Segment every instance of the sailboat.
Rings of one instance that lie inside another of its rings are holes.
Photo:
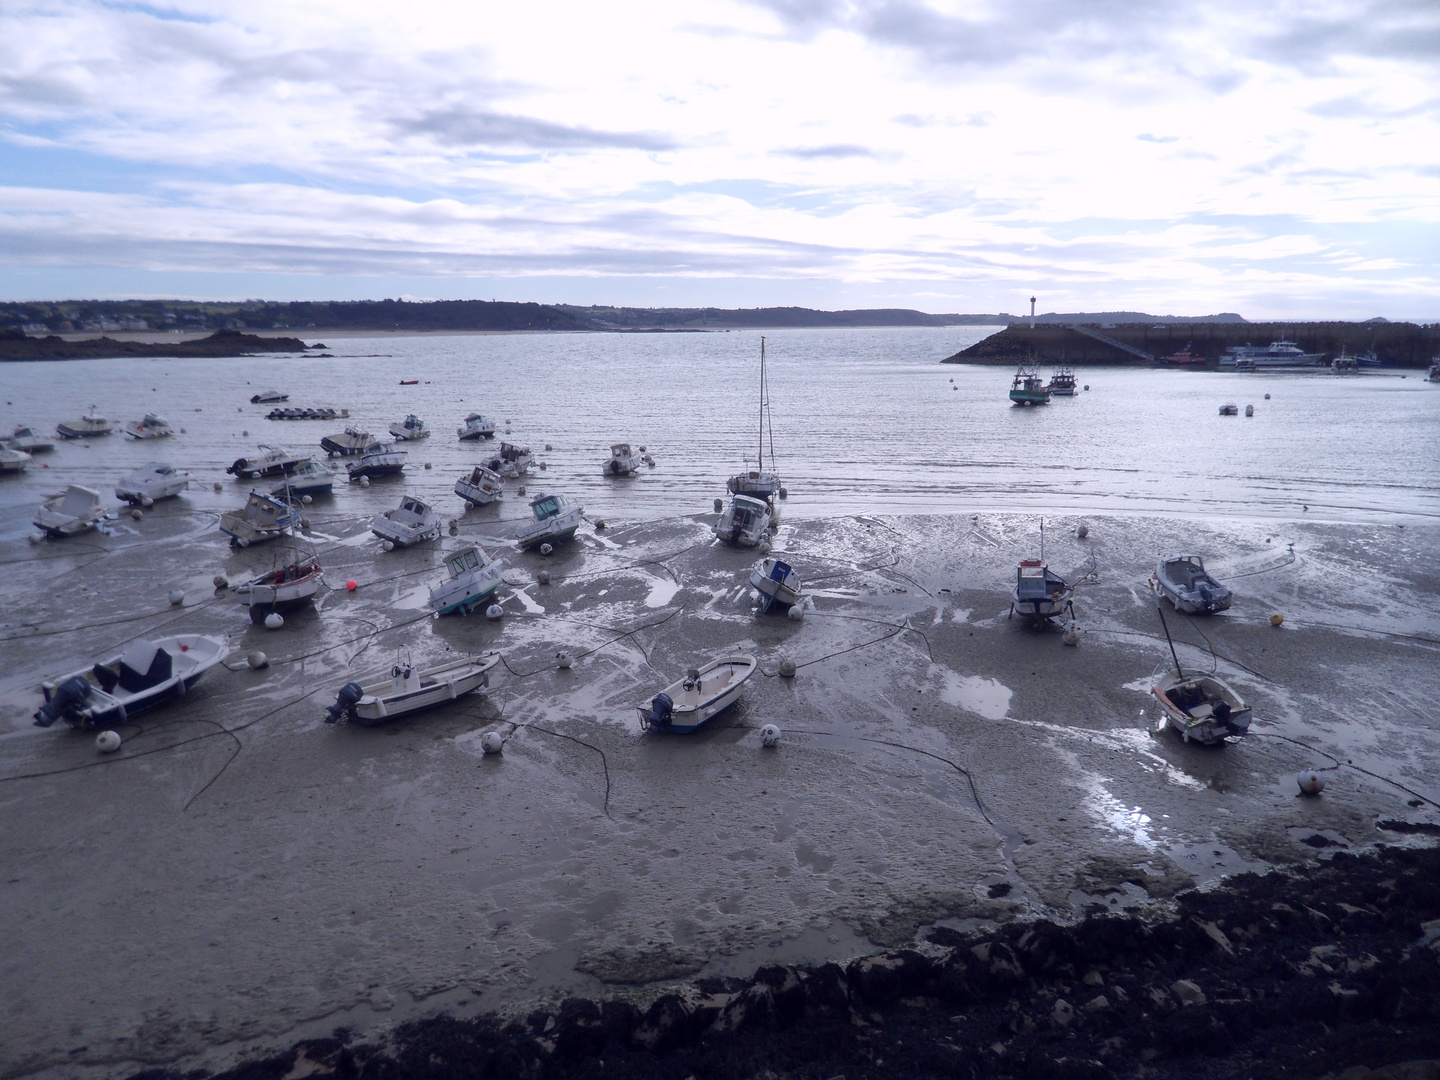
[[[727,490],[733,495],[741,495],[768,501],[776,497],[784,498],[788,493],[783,486],[775,466],[773,444],[773,426],[769,425],[770,416],[766,370],[766,340],[762,335],[759,395],[759,441],[756,467],[730,477],[727,483]],[[767,426],[770,434],[770,468],[765,468],[765,445]]]
[[[311,604],[324,582],[323,571],[313,544],[308,544],[308,554],[292,533],[289,560],[278,554],[274,556],[271,569],[234,587],[233,591],[240,604],[247,608],[252,622],[259,625],[272,613],[286,613]],[[276,501],[287,505],[298,501],[294,491],[277,489]]]

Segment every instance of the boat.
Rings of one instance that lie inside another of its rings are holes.
[[[154,439],[170,437],[176,433],[168,421],[154,413],[148,413],[139,421],[133,421],[125,425],[124,431],[128,435],[137,439]]]
[[[265,444],[259,444],[258,448],[260,453],[236,459],[225,471],[234,476],[238,479],[254,479],[264,476],[289,474],[310,458]]]
[[[1161,559],[1150,579],[1151,588],[1170,601],[1175,610],[1188,614],[1211,614],[1230,608],[1232,601],[1231,590],[1220,584],[1205,569],[1202,558],[1195,554],[1172,554]]]
[[[392,667],[389,679],[368,684],[346,683],[337,694],[336,703],[328,708],[325,721],[333,724],[342,720],[367,726],[447,702],[488,685],[488,674],[500,661],[499,653],[492,652],[477,656],[464,656],[425,668],[415,666],[409,660],[399,661]]]
[[[371,530],[376,536],[396,547],[404,547],[415,543],[439,538],[442,527],[441,516],[424,502],[412,496],[407,495],[402,497],[397,508],[385,512],[372,519]]]
[[[1155,363],[1159,366],[1184,369],[1196,369],[1205,367],[1207,363],[1206,358],[1190,353],[1188,345],[1187,348],[1158,359]]]
[[[717,538],[728,545],[740,547],[755,547],[764,539],[770,527],[772,519],[770,503],[752,496],[738,494],[733,496],[713,526],[713,531]]]
[[[533,520],[521,529],[517,537],[517,542],[522,550],[534,549],[544,543],[558,543],[574,536],[583,515],[583,506],[572,504],[566,495],[558,494],[540,494],[530,502]]]
[[[1175,666],[1174,672],[1159,670],[1153,678],[1151,692],[1159,703],[1165,723],[1180,733],[1184,741],[1210,745],[1224,744],[1230,738],[1247,734],[1251,721],[1251,710],[1239,694],[1214,674],[1183,674],[1162,609],[1157,607]]]
[[[477,506],[483,506],[503,498],[503,479],[499,474],[484,466],[476,465],[470,474],[456,481],[454,491],[470,504]]]
[[[13,449],[9,445],[0,446],[0,474],[17,474],[23,472],[29,465],[32,459],[32,455],[24,451]]]
[[[45,702],[33,716],[36,726],[47,727],[62,719],[77,729],[103,729],[117,727],[150,707],[184,695],[205,672],[221,662],[229,651],[224,640],[192,633],[154,639],[138,638],[117,655],[83,670],[42,683]]]
[[[109,435],[113,429],[113,423],[97,413],[93,404],[89,413],[76,420],[64,421],[57,425],[57,431],[60,436],[69,439]]]
[[[279,499],[261,492],[252,490],[244,507],[221,515],[219,529],[231,537],[231,545],[243,547],[276,539],[299,524],[299,512]]]
[[[440,615],[455,613],[467,615],[473,610],[487,605],[501,583],[505,560],[492,558],[478,545],[471,545],[447,557],[445,561],[449,575],[447,579],[431,589],[429,601],[431,607]]]
[[[1040,377],[1038,367],[1033,366],[1020,365],[1012,382],[1012,386],[1009,392],[1009,399],[1016,405],[1045,405],[1050,403],[1051,391]]]
[[[1018,565],[1010,613],[1011,618],[1017,612],[1031,620],[1035,626],[1061,616],[1068,611],[1073,620],[1073,587],[1048,569],[1043,556],[1043,520],[1041,530],[1041,557],[1036,559],[1021,559]]]
[[[1359,367],[1359,361],[1357,357],[1348,356],[1342,347],[1342,353],[1331,361],[1331,369],[1336,375],[1357,374]]]
[[[422,420],[413,414],[409,414],[401,421],[389,424],[389,431],[397,440],[416,441],[429,437],[430,431]]]
[[[240,603],[247,608],[252,623],[259,625],[272,613],[286,613],[313,603],[314,597],[324,583],[322,567],[313,551],[307,556],[296,548],[294,561],[282,566],[275,566],[269,572],[250,579],[234,587],[233,591]]]
[[[736,701],[745,683],[756,670],[757,662],[753,655],[735,654],[717,659],[700,668],[691,668],[683,678],[673,683],[654,697],[648,705],[637,706],[642,729],[646,731],[682,733],[692,732]]]
[[[418,385],[421,380],[415,379],[403,379],[399,381],[399,385],[405,386],[408,385]]]
[[[348,409],[337,409],[333,407],[287,407],[274,409],[266,415],[269,420],[326,420],[343,419],[349,417]]]
[[[1427,381],[1434,383],[1440,383],[1440,358],[1436,358],[1427,371]]]
[[[1074,396],[1076,392],[1076,379],[1073,369],[1066,367],[1057,367],[1053,373],[1048,387],[1050,394],[1058,396]]]
[[[767,423],[770,419],[770,411],[766,362],[766,338],[761,336],[761,348],[759,393],[759,422],[757,463],[755,469],[749,469],[747,456],[745,470],[727,479],[727,491],[734,496],[746,496],[764,501],[772,500],[777,497],[784,498],[786,493],[775,465],[773,442],[773,425],[769,425],[770,441],[770,467],[766,470],[764,453]]]
[[[516,479],[527,474],[530,466],[533,462],[533,455],[528,447],[518,447],[502,441],[498,454],[488,462],[488,468],[504,477]]]
[[[45,500],[34,516],[33,523],[51,538],[64,538],[93,529],[106,517],[107,508],[101,504],[98,491],[78,485],[70,485],[65,492]]]
[[[750,576],[750,584],[759,594],[762,613],[768,613],[776,603],[789,608],[803,599],[799,578],[790,565],[773,556],[768,556],[753,569]]]
[[[633,476],[638,470],[641,459],[632,453],[630,444],[626,443],[611,444],[609,459],[602,462],[602,475],[609,477],[626,477]]]
[[[406,451],[396,449],[393,443],[373,442],[365,448],[358,461],[352,463],[347,466],[347,472],[350,480],[354,481],[363,477],[371,479],[401,474],[408,456]]]
[[[1236,416],[1239,412],[1238,406],[1234,403],[1227,403],[1220,406],[1218,412],[1222,416]]]
[[[37,434],[33,429],[27,426],[16,426],[9,437],[4,440],[11,449],[18,450],[33,455],[40,453],[47,453],[54,450],[54,443]]]
[[[348,425],[343,432],[321,437],[320,447],[333,456],[356,456],[361,454],[374,440],[369,433]]]
[[[1246,345],[1227,348],[1220,360],[1220,367],[1235,367],[1239,370],[1296,369],[1306,369],[1318,367],[1325,359],[1322,353],[1305,353],[1294,341],[1273,341],[1265,347]],[[1247,366],[1240,368],[1242,361]]]
[[[312,497],[332,494],[334,477],[332,472],[321,463],[312,459],[306,459],[285,477],[284,481],[270,491],[273,496],[288,502],[308,496]]]
[[[478,413],[472,413],[467,416],[463,425],[456,430],[460,440],[471,440],[494,437],[497,425],[494,421]]]
[[[165,463],[151,462],[126,475],[114,488],[116,497],[133,505],[149,505],[157,500],[175,496],[188,487],[191,474],[179,471]]]
[[[270,404],[288,401],[289,397],[288,393],[284,393],[277,390],[270,389],[257,393],[250,398],[251,404]]]

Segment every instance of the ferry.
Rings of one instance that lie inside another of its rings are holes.
[[[1294,341],[1274,341],[1264,348],[1249,345],[1229,347],[1221,357],[1219,366],[1253,371],[1283,369],[1306,369],[1319,367],[1325,358],[1322,353],[1305,353]]]

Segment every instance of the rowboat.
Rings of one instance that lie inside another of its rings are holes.
[[[1166,670],[1153,681],[1152,693],[1159,703],[1167,724],[1179,732],[1185,741],[1209,745],[1221,744],[1230,738],[1247,734],[1251,720],[1251,709],[1235,690],[1214,675],[1183,674]]]
[[[270,613],[286,613],[312,603],[320,587],[324,584],[323,571],[317,559],[312,555],[308,557],[297,557],[295,561],[249,580],[237,586],[233,590],[238,601],[247,608],[252,622],[260,625]]]
[[[1017,612],[1029,618],[1037,625],[1060,616],[1069,610],[1073,618],[1073,588],[1057,575],[1050,571],[1041,559],[1024,559],[1019,562],[1015,586],[1012,594],[1011,617]]]
[[[393,666],[388,680],[364,684],[353,682],[346,683],[337,694],[336,703],[327,709],[326,723],[336,723],[342,719],[366,726],[442,704],[488,685],[488,673],[501,661],[498,651],[476,657],[464,656],[425,668],[417,667],[407,660]]]
[[[714,660],[699,669],[690,669],[685,676],[654,697],[648,705],[638,705],[642,730],[681,733],[692,732],[737,700],[745,683],[756,670],[757,660],[751,655],[735,654]]]

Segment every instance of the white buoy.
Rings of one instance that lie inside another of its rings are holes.
[[[268,667],[268,657],[263,651],[257,650],[253,650],[247,656],[247,663],[252,670],[259,670]]]
[[[1077,526],[1076,533],[1077,537],[1081,539],[1088,537],[1089,531],[1088,524],[1082,522]]]
[[[779,668],[779,674],[785,678],[794,678],[797,671],[796,665],[792,660],[785,658],[780,661]]]
[[[35,533],[30,533],[27,537],[27,541],[31,544],[37,544],[44,539],[43,534]]]
[[[171,591],[168,595],[169,604],[178,606],[183,604],[185,595],[182,589],[177,588]]]
[[[492,604],[486,608],[486,617],[492,620],[499,620],[504,614],[504,610],[502,606],[498,604]]]
[[[115,730],[105,730],[98,734],[95,741],[98,749],[104,753],[111,753],[118,750],[122,744],[122,737]]]
[[[148,496],[144,496],[141,501],[142,506],[147,509],[153,507],[154,503],[154,499]]]
[[[284,625],[284,617],[279,613],[273,611],[265,617],[264,624],[267,629],[274,630],[278,629]]]
[[[382,550],[386,552],[392,551],[394,548],[394,544],[388,540],[382,540],[381,545]]]
[[[1064,645],[1073,647],[1078,646],[1080,639],[1080,634],[1077,628],[1073,624],[1065,630],[1062,638]]]
[[[301,496],[301,501],[303,505],[311,505],[313,502],[313,496],[306,494]]]
[[[568,653],[561,651],[556,654],[557,664],[558,668],[563,669],[567,669],[571,668],[573,661],[572,657]]]
[[[217,492],[221,492],[223,490],[223,486],[219,481],[213,483],[213,490]]]
[[[1312,769],[1298,773],[1297,782],[1301,793],[1310,796],[1317,796],[1324,790],[1325,781],[1318,771]]]
[[[805,608],[804,604],[794,604],[787,613],[788,620],[799,622],[805,618]]]
[[[137,508],[132,508],[130,512],[131,519],[138,521],[143,518],[143,514],[141,510]]]
[[[458,527],[458,522],[455,520],[451,520],[448,527],[449,534],[453,536],[458,535],[459,530]]]
[[[487,731],[482,736],[480,742],[483,753],[487,755],[493,755],[502,753],[505,741],[497,731]]]
[[[523,497],[526,493],[526,489],[524,485],[517,487],[517,494]]]
[[[540,585],[548,585],[551,580],[551,576],[548,570],[541,569],[537,575],[537,580]]]
[[[543,557],[551,554],[554,549],[552,544],[544,543],[540,545],[539,550]]]
[[[222,574],[216,574],[212,580],[213,585],[216,590],[224,589],[229,587],[228,579]]]
[[[597,519],[595,523],[595,531],[600,532],[604,531],[606,527],[606,523],[604,519]]]
[[[359,478],[359,482],[362,487],[366,487],[370,486],[370,480],[368,476],[363,475]]]
[[[762,541],[757,547],[758,554],[763,557],[769,554],[771,547],[770,543],[767,541]]]
[[[778,726],[773,724],[765,724],[760,731],[760,736],[763,746],[772,748],[778,745],[781,739],[781,732]]]

